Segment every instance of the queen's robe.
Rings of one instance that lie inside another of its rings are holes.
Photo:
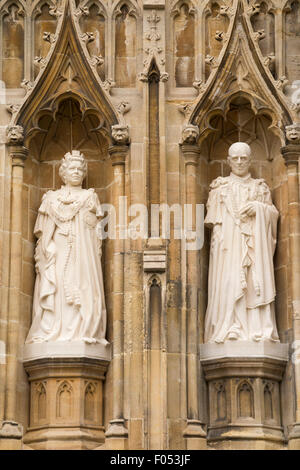
[[[208,303],[205,322],[205,342],[212,342],[221,343],[230,339],[259,341],[264,340],[278,341],[274,307],[275,289],[273,258],[276,242],[278,211],[272,203],[270,191],[264,180],[251,178],[250,174],[244,177],[240,177],[232,173],[229,177],[220,177],[213,181],[210,188],[205,224],[212,229],[209,265],[208,296]],[[250,202],[254,202],[256,212],[255,216],[240,216],[240,210]]]
[[[106,314],[101,259],[101,241],[98,237],[96,228],[98,220],[101,214],[101,207],[97,196],[93,189],[86,190],[79,188],[70,192],[65,186],[59,190],[47,192],[44,196],[38,214],[34,232],[38,239],[35,252],[36,272],[36,278],[33,303],[33,319],[26,343],[50,341],[84,341],[88,343],[105,342],[106,322]]]

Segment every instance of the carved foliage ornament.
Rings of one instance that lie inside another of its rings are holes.
[[[131,107],[130,103],[129,102],[124,100],[125,101],[121,101],[117,106],[117,110],[119,114],[123,115],[130,111]]]
[[[49,14],[53,16],[58,17],[62,16],[63,12],[63,8],[61,7],[60,2],[59,0],[52,0],[53,7],[52,5],[49,10]]]
[[[158,31],[158,24],[161,20],[161,17],[157,14],[156,10],[152,10],[151,14],[147,16],[147,21],[149,24],[149,31],[145,33],[145,39],[150,42],[149,47],[145,47],[144,50],[148,57],[146,57],[143,63],[144,64],[144,68],[143,72],[139,76],[139,80],[146,81],[145,77],[146,77],[148,69],[153,58],[153,57],[157,57],[158,61],[158,55],[162,53],[163,51],[162,47],[158,44],[161,40],[161,35]],[[165,58],[161,57],[159,61],[161,65],[165,65]]]
[[[193,105],[190,103],[184,103],[177,106],[178,110],[178,111],[182,113],[186,119],[187,118],[191,115],[193,109]]]

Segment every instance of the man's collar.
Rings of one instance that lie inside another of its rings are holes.
[[[232,172],[230,174],[230,178],[238,182],[244,183],[249,182],[251,178],[251,174],[249,173],[246,175],[242,177],[241,177],[237,175]]]

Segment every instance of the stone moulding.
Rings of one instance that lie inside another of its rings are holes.
[[[150,250],[144,252],[143,262],[144,264],[144,271],[147,272],[164,272],[166,269],[166,254],[165,250]]]
[[[239,448],[267,449],[276,448],[285,443],[285,439],[281,419],[280,385],[288,359],[288,345],[268,342],[256,343],[246,341],[233,343],[229,342],[222,344],[207,343],[200,346],[200,359],[205,378],[208,384],[209,404],[208,442],[216,447],[225,449],[236,448],[232,441],[239,441]]]

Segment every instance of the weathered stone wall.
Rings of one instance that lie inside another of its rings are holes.
[[[34,225],[42,196],[46,190],[60,188],[61,182],[58,173],[60,157],[72,148],[80,149],[89,161],[85,188],[95,188],[101,202],[116,204],[118,195],[127,196],[127,204],[184,204],[188,202],[206,203],[212,179],[230,174],[226,159],[229,145],[236,141],[248,141],[253,151],[252,176],[266,180],[272,191],[273,201],[280,213],[277,248],[275,253],[276,317],[281,341],[291,343],[298,338],[294,324],[299,315],[299,295],[294,287],[297,269],[291,259],[291,232],[300,220],[297,206],[291,219],[291,189],[281,148],[287,144],[285,126],[299,122],[299,53],[300,1],[206,0],[201,2],[156,0],[113,2],[60,0],[23,2],[0,0],[0,257],[1,281],[0,336],[0,422],[6,420],[8,338],[16,335],[19,350],[14,352],[17,364],[15,375],[17,404],[14,420],[27,430],[29,413],[29,386],[22,362],[22,348],[30,325],[34,282]],[[104,240],[102,258],[108,319],[107,338],[113,345],[113,358],[106,376],[104,399],[104,422],[108,432],[106,445],[133,449],[158,448],[182,449],[206,447],[205,431],[208,420],[207,388],[199,362],[199,345],[203,340],[206,304],[210,232],[205,230],[204,247],[198,252],[186,252],[181,240],[125,240],[120,245],[112,240]],[[15,194],[11,184],[12,162],[5,130],[10,125],[23,125],[28,153],[23,172],[20,221],[22,225],[22,245],[18,256],[21,260],[20,315],[16,322],[9,294],[14,287],[11,283],[12,202]],[[294,365],[290,361],[281,386],[282,422],[287,437],[298,415],[300,387]],[[129,126],[130,142],[117,155],[111,148],[119,145],[111,136],[111,125]],[[145,262],[145,252],[157,252],[166,262],[164,267],[158,262],[148,269]],[[198,128],[198,135],[189,141],[181,132],[188,124]]]

